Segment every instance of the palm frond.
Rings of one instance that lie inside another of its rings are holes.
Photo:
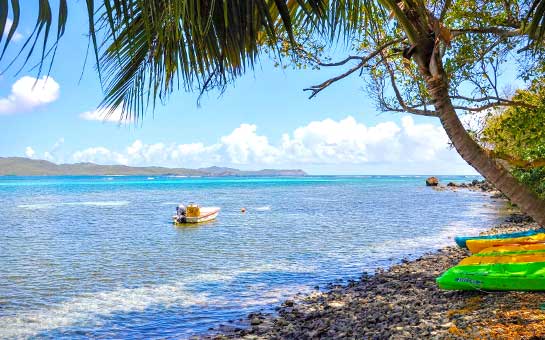
[[[37,46],[41,46],[38,65],[38,74],[40,74],[48,56],[52,55],[49,62],[53,62],[56,51],[59,41],[64,34],[68,15],[68,11],[67,0],[58,0],[58,12],[56,16],[53,13],[49,0],[38,0],[38,13],[35,25],[31,33],[26,39],[14,58],[0,71],[4,72],[14,64],[14,62],[20,59],[24,52],[28,49],[19,70],[20,72],[29,61]],[[21,13],[19,0],[11,0],[8,4],[8,0],[0,0],[0,46],[3,45],[0,55],[0,61],[4,60],[6,51],[19,26]],[[55,18],[57,21],[57,31],[53,41],[49,42],[51,27]],[[13,17],[10,28],[6,36],[4,32],[7,25],[9,12],[11,12]],[[51,68],[51,63],[49,69]]]
[[[112,112],[121,106],[128,118],[141,118],[151,104],[153,108],[157,100],[166,100],[172,91],[182,88],[189,91],[205,91],[211,88],[223,87],[254,66],[265,43],[274,44],[279,33],[286,33],[293,43],[296,39],[294,35],[299,27],[335,38],[356,30],[377,6],[373,0],[107,0],[85,0],[89,20],[89,34],[105,95],[101,105]],[[25,50],[24,66],[35,52],[35,48],[41,44],[40,69],[49,53],[53,62],[58,41],[64,35],[68,12],[66,0],[58,0],[57,30],[56,39],[48,47],[48,40],[54,16],[49,0],[39,0],[39,11],[34,30],[25,42],[14,60],[18,60]],[[0,0],[0,25],[2,32],[7,23],[7,12],[12,11],[13,24],[7,35],[2,53],[4,53],[19,23],[19,0]]]

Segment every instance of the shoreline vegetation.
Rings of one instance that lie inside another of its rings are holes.
[[[453,239],[453,245],[431,252],[411,261],[404,258],[397,264],[385,269],[379,269],[373,274],[364,273],[359,280],[349,280],[346,285],[331,284],[326,291],[319,291],[306,295],[297,294],[291,299],[284,301],[275,314],[251,313],[247,317],[210,330],[209,334],[200,337],[207,339],[291,339],[344,338],[384,339],[435,338],[462,339],[475,338],[498,339],[533,339],[545,337],[545,292],[517,292],[447,291],[439,289],[435,281],[438,276],[468,255],[467,250],[456,247]],[[480,235],[505,233],[539,228],[538,224],[524,214],[511,211],[504,222],[485,231]],[[472,183],[433,187],[438,190],[455,190],[459,188],[490,193],[491,199],[504,199],[497,191],[484,181],[473,181]]]

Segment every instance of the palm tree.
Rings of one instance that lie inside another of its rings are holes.
[[[528,17],[529,21],[527,26],[528,34],[537,42],[541,42],[543,45],[545,34],[545,0],[534,0],[530,9]]]
[[[489,108],[524,104],[500,97],[493,81],[490,94],[486,90],[481,96],[468,98],[458,92],[452,70],[447,71],[443,61],[452,43],[467,36],[475,36],[482,40],[492,36],[498,39],[489,46],[492,52],[500,44],[508,45],[509,38],[522,36],[520,14],[516,13],[510,1],[490,1],[486,3],[505,10],[507,14],[503,19],[494,18],[493,25],[466,26],[464,15],[472,16],[471,8],[465,12],[468,1],[380,0],[286,0],[105,0],[95,9],[93,0],[87,0],[90,34],[101,79],[105,85],[105,97],[102,105],[112,110],[121,106],[127,114],[135,114],[138,118],[145,112],[148,104],[154,105],[156,99],[164,100],[173,90],[182,86],[188,90],[205,91],[209,88],[224,86],[255,65],[264,46],[273,47],[284,32],[294,49],[300,48],[295,42],[294,31],[302,29],[334,39],[343,33],[348,40],[353,32],[362,32],[367,44],[372,41],[373,50],[363,56],[351,56],[339,63],[316,62],[323,66],[343,65],[355,59],[359,63],[342,75],[310,88],[313,96],[328,86],[359,69],[370,67],[375,80],[389,79],[397,102],[395,107],[385,100],[380,103],[385,110],[409,112],[414,114],[438,117],[456,150],[474,168],[540,224],[545,225],[545,202],[516,180],[503,165],[475,141],[461,123],[456,110],[481,111]],[[36,30],[26,43],[32,47],[24,60],[28,60],[40,35],[47,37],[53,16],[48,0],[41,0]],[[56,45],[64,32],[67,14],[67,0],[59,0],[57,37],[49,48],[43,42],[41,50],[42,64],[48,55],[54,55]],[[410,103],[398,84],[404,73],[410,73],[412,81],[419,86],[416,90],[418,101]],[[11,9],[14,19],[5,46],[15,31],[19,17],[18,0],[13,0]],[[0,1],[0,28],[5,26],[8,1]],[[459,101],[485,104],[478,106],[461,106]],[[543,6],[539,3],[535,12],[543,14]]]

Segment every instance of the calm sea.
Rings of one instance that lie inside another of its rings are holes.
[[[436,191],[424,186],[425,176],[302,177],[298,178],[205,178],[100,176],[96,177],[0,177],[0,338],[7,338],[133,338],[184,338],[261,309],[271,311],[282,299],[340,279],[356,278],[363,272],[386,266],[406,256],[411,257],[453,243],[452,235],[475,233],[498,221],[498,207],[483,194],[463,191]],[[220,206],[222,210],[217,221],[197,227],[175,227],[170,222],[176,203],[193,201],[205,206]],[[442,181],[469,181],[474,177],[442,177]]]

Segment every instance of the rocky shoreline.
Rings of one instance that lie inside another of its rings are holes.
[[[358,281],[351,281],[346,285],[333,285],[327,292],[316,292],[299,301],[287,300],[279,307],[277,315],[254,313],[249,315],[246,329],[219,329],[224,334],[208,335],[207,339],[330,339],[334,338],[375,339],[443,338],[452,339],[482,338],[503,339],[535,339],[545,337],[545,292],[461,292],[440,290],[435,283],[436,277],[468,255],[467,251],[453,246],[429,253],[413,261],[404,261],[386,270],[379,270],[373,275],[363,275]],[[515,222],[506,222],[493,228],[485,233],[500,233],[538,228],[537,224],[520,220],[519,214],[509,218]]]

